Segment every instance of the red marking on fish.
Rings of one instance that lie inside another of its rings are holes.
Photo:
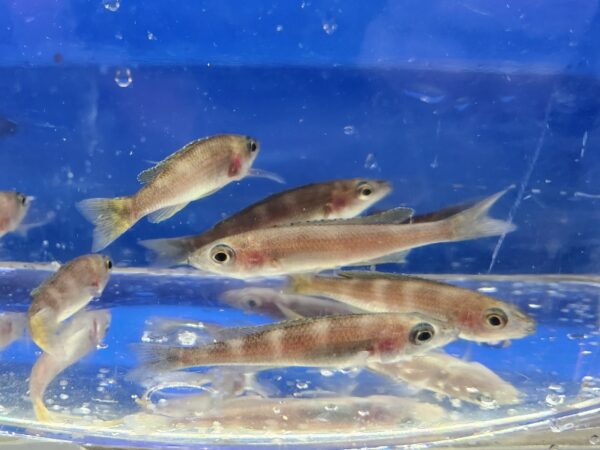
[[[242,165],[241,158],[237,155],[232,158],[232,159],[229,166],[228,172],[228,176],[230,177],[234,177],[238,175],[240,171]]]
[[[249,266],[254,266],[261,265],[264,263],[265,259],[264,255],[262,252],[258,251],[248,251],[246,255],[246,261]]]
[[[397,340],[393,339],[382,339],[376,343],[374,347],[373,352],[382,353],[388,353],[393,351],[397,349],[398,348],[398,344]]]

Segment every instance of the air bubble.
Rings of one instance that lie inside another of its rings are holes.
[[[330,377],[334,375],[334,372],[328,369],[322,369],[320,372],[321,376],[326,377]]]
[[[283,31],[283,25],[277,25],[276,27],[276,31],[279,32]]]
[[[116,12],[120,7],[120,0],[103,0],[103,5],[105,9],[111,12]]]
[[[331,35],[336,31],[338,26],[337,25],[335,22],[331,21],[332,22],[324,22],[322,26],[322,27],[326,34]]]
[[[366,410],[358,410],[358,415],[361,417],[366,417],[370,415],[370,411]]]
[[[595,434],[590,437],[589,442],[592,445],[598,445],[600,442],[600,436],[599,436]]]
[[[131,69],[127,68],[120,68],[116,70],[115,77],[115,81],[119,87],[125,88],[131,85],[132,81],[133,81]]]
[[[365,168],[371,170],[375,170],[379,169],[379,166],[375,156],[373,153],[369,153],[366,158],[364,165]]]
[[[346,125],[343,130],[345,135],[349,135],[348,136],[355,134],[355,127],[352,125]]]
[[[61,400],[65,400],[69,399],[69,395],[65,393],[61,393],[59,396],[59,397]]]
[[[331,411],[329,412],[337,411],[338,409],[338,405],[332,404],[328,404],[330,405],[327,405],[323,408],[327,411]]]
[[[150,31],[147,31],[147,39],[151,41],[156,41],[157,39],[155,35]]]

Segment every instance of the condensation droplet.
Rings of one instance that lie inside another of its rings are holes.
[[[185,346],[192,346],[196,344],[197,339],[197,335],[196,333],[191,331],[186,330],[181,332],[177,334],[177,339],[180,345]]]
[[[133,81],[131,69],[127,68],[120,68],[116,70],[115,77],[115,81],[119,87],[125,88],[131,85],[132,81]]]
[[[111,12],[116,12],[120,7],[120,0],[103,0],[103,4],[105,9]]]
[[[476,289],[480,292],[487,293],[493,293],[497,292],[497,288],[492,286],[483,286]]]
[[[378,163],[374,154],[373,153],[369,153],[366,158],[364,165],[365,168],[371,170],[377,170],[379,167]]]
[[[156,36],[150,31],[147,31],[147,39],[153,41],[157,40]]]
[[[326,34],[331,35],[336,31],[338,26],[337,25],[335,22],[331,21],[329,22],[324,22],[322,26],[322,27]]]
[[[345,135],[351,135],[355,134],[355,127],[352,125],[346,125],[343,130]]]
[[[553,393],[551,393],[547,395],[545,400],[548,405],[551,406],[556,406],[560,405],[564,403],[565,397],[565,395]]]

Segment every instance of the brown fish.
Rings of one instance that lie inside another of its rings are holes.
[[[369,361],[394,361],[407,356],[445,345],[456,337],[456,330],[447,324],[415,314],[386,313],[382,314],[356,314],[297,319],[269,325],[219,330],[212,343],[191,347],[184,347],[153,345],[143,345],[139,347],[140,355],[149,369],[169,370],[200,366],[243,365],[278,367],[296,366],[343,367],[364,365]]]
[[[376,272],[342,272],[339,277],[331,277],[304,275],[293,276],[290,280],[290,288],[293,293],[327,297],[370,312],[397,312],[402,313],[415,312],[441,320],[449,321],[458,329],[460,338],[481,342],[493,342],[524,337],[535,331],[535,321],[516,306],[478,292],[449,284],[416,277]]]
[[[506,191],[502,191],[475,204],[470,208],[441,221],[413,224],[401,224],[413,211],[400,208],[375,215],[352,219],[302,223],[255,230],[219,239],[202,247],[190,255],[189,262],[199,269],[238,278],[246,278],[318,271],[343,266],[356,265],[365,261],[370,261],[413,248],[435,243],[457,241],[501,234],[512,231],[515,227],[510,223],[490,218],[487,213],[490,208]]]
[[[60,343],[58,332],[63,322],[86,306],[93,298],[101,295],[108,281],[112,264],[110,259],[101,255],[92,254],[79,257],[65,264],[53,275],[31,293],[33,300],[28,312],[30,334],[34,342],[47,353],[55,353],[59,350],[56,342]]]
[[[85,311],[79,313],[60,332],[55,342],[59,344],[59,350],[51,354],[44,352],[38,359],[32,369],[29,384],[30,397],[32,401],[37,419],[41,421],[49,421],[52,415],[46,407],[43,400],[45,392],[50,383],[64,370],[95,349],[102,341],[110,324],[111,316],[110,312],[105,310]]]
[[[18,231],[20,226],[30,207],[33,197],[29,197],[21,193],[13,191],[0,191],[0,237],[1,237],[10,232]]]
[[[347,179],[306,185],[281,192],[248,207],[217,224],[209,230],[196,236],[141,241],[140,244],[155,252],[159,263],[175,265],[186,263],[189,254],[207,244],[224,237],[255,229],[290,223],[328,219],[350,218],[359,214],[387,195],[391,190],[389,183],[381,180],[357,179]]]
[[[439,351],[435,351],[426,354],[418,355],[398,363],[390,364],[384,364],[374,363],[369,365],[369,369],[393,379],[403,381],[411,385],[447,396],[479,405],[485,409],[492,409],[502,405],[515,404],[521,402],[520,393],[516,388],[480,363],[464,361]]]
[[[149,215],[149,222],[156,223],[168,219],[181,210],[190,202],[212,194],[231,182],[239,180],[252,173],[251,166],[259,152],[259,145],[256,139],[246,136],[229,134],[210,137],[193,141],[155,166],[138,174],[138,181],[145,186],[132,196],[109,199],[89,199],[79,202],[78,207],[82,214],[95,225],[93,251],[100,250],[108,245],[143,217]]]

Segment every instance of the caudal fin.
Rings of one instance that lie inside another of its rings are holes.
[[[487,214],[496,201],[512,188],[512,186],[506,189],[488,197],[476,203],[471,207],[459,213],[452,216],[446,220],[451,229],[451,240],[458,241],[505,234],[515,230],[516,226],[509,222],[492,218]]]
[[[101,250],[107,246],[127,230],[134,224],[131,198],[127,197],[119,197],[113,199],[95,198],[82,201],[76,205],[79,210],[86,219],[95,225],[92,250],[94,252]]]
[[[183,237],[179,238],[156,239],[139,241],[139,244],[153,252],[153,260],[154,264],[162,266],[171,266],[185,264],[187,261],[189,253],[193,250],[193,237]]]

